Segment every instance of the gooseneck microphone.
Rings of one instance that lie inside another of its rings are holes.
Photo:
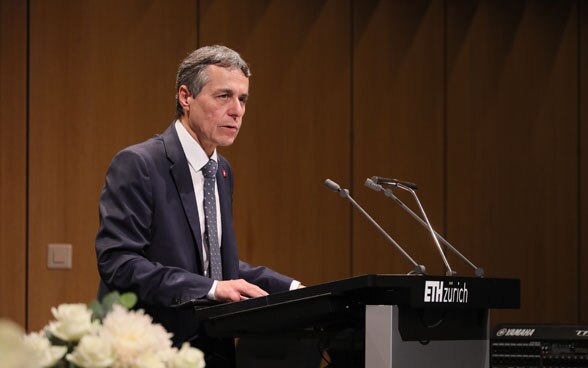
[[[358,210],[372,223],[387,240],[395,246],[397,250],[401,252],[404,256],[415,268],[414,272],[415,274],[424,275],[426,270],[424,265],[420,265],[416,262],[412,258],[369,214],[350,196],[348,189],[343,189],[335,182],[330,179],[326,179],[324,183],[325,186],[332,191],[339,193],[340,196],[349,200],[356,209]]]
[[[451,268],[447,259],[439,242],[424,210],[413,187],[416,187],[416,184],[412,183],[412,187],[406,186],[403,182],[393,179],[394,182],[389,184],[407,191],[411,193],[416,202],[425,221],[428,229],[432,236],[435,244],[445,266],[447,276],[452,276],[456,274]],[[377,177],[372,177],[372,181],[378,182],[378,178],[381,182],[381,178]]]
[[[407,187],[406,182],[398,181],[394,184],[387,182],[381,181],[379,177],[366,178],[365,186],[375,191],[382,191],[386,197],[393,199],[403,210],[409,214],[420,224],[432,232],[435,241],[439,248],[438,241],[440,241],[452,252],[474,269],[475,275],[478,277],[484,277],[484,270],[474,264],[443,237],[433,229],[425,215],[421,205],[417,198],[415,198],[421,209],[426,221],[425,221],[408,207],[408,206],[397,197],[396,197],[391,189],[382,187],[382,184],[386,185],[387,184],[407,190],[403,187],[403,183]],[[454,272],[446,265],[448,275]],[[442,257],[445,263],[446,261],[445,254],[441,252]],[[414,188],[410,189],[416,189],[416,184],[414,184]],[[416,197],[416,192],[412,194]]]
[[[377,184],[381,185],[386,184],[394,186],[403,185],[414,190],[417,190],[418,188],[417,184],[411,182],[394,179],[380,177],[376,176],[372,176],[371,180],[376,184]]]
[[[346,195],[342,193],[340,193],[344,190],[338,184],[330,179],[326,179],[324,182],[324,185],[330,190],[335,192],[339,192],[342,197],[345,197]],[[347,192],[348,194],[348,189]]]

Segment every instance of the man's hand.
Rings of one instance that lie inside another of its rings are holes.
[[[257,286],[242,279],[236,280],[218,281],[215,292],[215,299],[221,301],[237,301],[262,296],[268,295],[267,292]]]

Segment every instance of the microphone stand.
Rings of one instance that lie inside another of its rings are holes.
[[[474,264],[465,256],[443,237],[433,229],[415,192],[413,189],[405,185],[401,182],[389,183],[391,185],[396,186],[411,193],[415,199],[426,221],[425,221],[408,207],[408,206],[397,197],[396,197],[391,189],[385,188],[368,177],[364,185],[375,191],[380,191],[384,192],[385,196],[392,199],[406,212],[411,215],[414,219],[431,232],[438,249],[445,264],[448,277],[457,274],[450,267],[438,241],[440,241],[451,251],[471,267],[474,268],[475,276],[480,277],[484,277],[484,272],[483,268],[479,267]]]
[[[359,210],[379,231],[390,242],[394,245],[415,268],[411,273],[419,274],[424,276],[426,269],[424,265],[419,265],[380,225],[350,196],[348,189],[343,189],[336,183],[330,179],[326,179],[324,183],[327,188],[335,192],[338,192],[340,196],[349,200],[355,208]]]

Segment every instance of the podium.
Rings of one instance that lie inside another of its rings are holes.
[[[329,346],[333,352],[353,350],[361,356],[361,364],[354,363],[347,366],[373,368],[435,367],[488,367],[488,313],[489,309],[520,308],[520,280],[511,279],[409,275],[364,275],[237,302],[195,308],[196,318],[204,324],[207,334],[214,337],[237,337],[244,341],[250,338],[264,338],[268,340],[314,338],[323,347]]]

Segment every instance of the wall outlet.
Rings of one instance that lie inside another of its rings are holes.
[[[49,269],[72,269],[72,244],[48,244],[48,254],[47,265]]]

